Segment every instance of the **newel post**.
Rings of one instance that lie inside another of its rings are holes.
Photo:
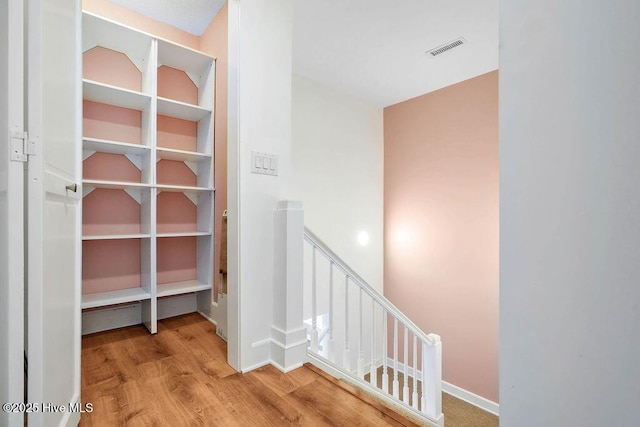
[[[437,422],[439,426],[444,426],[444,417],[442,413],[442,345],[440,336],[432,333],[427,336],[427,340],[422,343],[422,369],[423,373],[422,386],[422,405],[421,409],[428,417]]]
[[[271,351],[273,364],[281,370],[287,372],[301,366],[306,360],[307,333],[303,321],[303,259],[304,219],[301,201],[279,201],[274,216],[274,288],[272,305],[273,309],[273,321],[271,331]]]

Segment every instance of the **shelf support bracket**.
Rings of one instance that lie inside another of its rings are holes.
[[[124,191],[139,204],[142,204],[142,195],[140,190],[136,189],[125,189]]]
[[[198,195],[192,192],[184,192],[183,194],[195,205],[197,206],[198,204]]]

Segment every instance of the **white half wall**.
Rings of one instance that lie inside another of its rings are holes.
[[[228,361],[236,370],[245,371],[269,363],[271,355],[271,329],[273,317],[272,303],[274,288],[274,215],[278,201],[287,199],[288,184],[291,178],[290,168],[291,136],[291,63],[293,0],[275,0],[267,2],[260,0],[229,0],[228,4],[229,30],[228,157]],[[278,155],[278,176],[251,174],[251,155],[252,151]]]
[[[361,276],[382,294],[383,273],[383,109],[335,90],[299,75],[293,75],[292,171],[291,199],[303,201],[305,225],[312,231]],[[363,231],[369,234],[369,242],[363,247],[358,241],[358,234]]]
[[[615,0],[554,1],[504,0],[500,1],[500,157],[501,167],[500,254],[500,425],[505,427],[552,426],[638,426],[640,389],[640,57],[640,1]]]

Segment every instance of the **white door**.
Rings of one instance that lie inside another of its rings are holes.
[[[79,115],[81,104],[81,87],[79,54],[80,32],[80,5],[78,0],[27,0],[27,11],[27,116],[29,136],[35,141],[36,153],[29,159],[28,186],[28,240],[28,326],[27,352],[28,364],[28,401],[52,404],[29,416],[29,426],[77,425],[79,420],[80,400],[80,348],[81,326],[80,314],[81,282],[81,168],[80,151],[81,125]]]
[[[24,370],[23,354],[24,348],[24,324],[23,315],[24,297],[23,214],[24,165],[21,154],[23,142],[21,138],[24,130],[23,115],[23,21],[22,0],[0,1],[0,256],[0,404],[23,402]],[[22,415],[18,406],[3,407],[0,416],[0,426],[22,426]],[[11,148],[17,149],[18,153],[12,153]]]

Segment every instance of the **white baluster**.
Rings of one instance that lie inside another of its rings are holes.
[[[317,316],[317,306],[316,271],[316,247],[315,244],[312,248],[312,281],[311,298],[312,320],[312,328],[311,347],[311,351],[317,354],[318,352],[318,339]]]
[[[359,378],[364,378],[364,359],[363,336],[363,319],[364,315],[363,311],[362,288],[359,288],[359,338],[358,342],[359,348],[359,356],[357,364],[357,374]]]
[[[417,410],[419,409],[418,396],[418,391],[417,376],[418,372],[417,365],[417,338],[415,334],[413,334],[413,375],[412,384],[413,388],[412,397],[412,407]]]
[[[370,375],[370,383],[376,387],[378,387],[378,378],[376,369],[375,356],[376,350],[375,331],[376,327],[375,316],[375,301],[373,297],[371,299],[371,352]]]
[[[427,410],[427,369],[428,371],[427,364],[427,354],[426,356],[427,344],[421,340],[422,348],[422,387],[421,408],[421,412],[426,414]]]
[[[383,308],[383,335],[382,339],[383,345],[383,359],[382,388],[385,393],[389,393],[388,374],[387,362],[388,354],[388,317],[387,310]]]
[[[335,353],[334,330],[334,324],[333,301],[333,276],[334,264],[332,260],[330,263],[329,294],[329,328],[328,357],[331,362],[335,362]]]
[[[394,316],[394,330],[393,334],[394,342],[394,366],[393,371],[394,369],[393,378],[393,395],[395,398],[399,398],[399,392],[398,369],[398,320]]]
[[[349,280],[348,276],[345,276],[345,345],[344,358],[343,365],[344,369],[350,372],[350,360],[349,337],[349,295],[348,288]]]
[[[440,337],[435,334],[428,334],[428,342],[423,342],[423,374],[422,387],[423,391],[422,406],[422,412],[432,419],[438,421],[440,420],[442,413],[442,380],[441,376],[442,364],[442,347]]]
[[[408,368],[409,363],[408,362],[408,328],[403,324],[404,332],[404,345],[403,360],[404,364],[403,391],[403,402],[408,405],[409,403],[409,389],[408,385],[409,381]]]

